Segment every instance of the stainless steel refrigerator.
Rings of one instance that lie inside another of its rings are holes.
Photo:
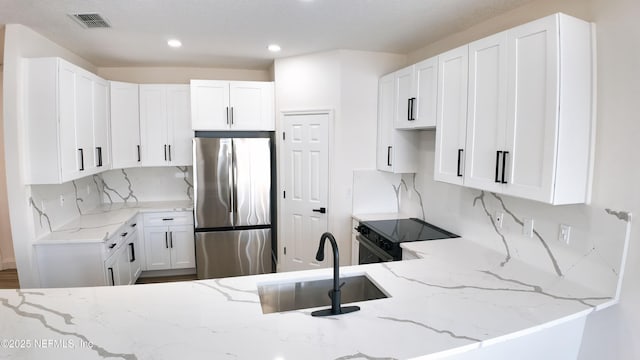
[[[213,138],[197,137],[193,139],[194,209],[196,240],[196,265],[198,278],[202,279],[259,274],[272,272],[273,266],[272,254],[271,195],[271,138]]]

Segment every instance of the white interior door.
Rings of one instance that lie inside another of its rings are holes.
[[[329,114],[324,112],[319,114],[285,114],[283,123],[285,134],[283,142],[283,160],[282,171],[283,187],[282,216],[280,222],[283,248],[281,252],[280,271],[287,271],[308,269],[327,266],[331,260],[326,258],[321,264],[314,259],[318,248],[320,236],[327,230],[328,200],[328,132]],[[327,209],[324,214],[320,209]]]

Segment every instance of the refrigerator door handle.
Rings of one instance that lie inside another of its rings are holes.
[[[233,141],[231,139],[229,152],[227,152],[228,176],[228,181],[229,189],[228,193],[229,203],[229,213],[231,214],[232,218],[231,224],[234,225],[234,219],[233,215],[234,209],[233,198],[234,200],[233,193],[234,186],[233,167]]]
[[[233,196],[233,203],[234,221],[234,225],[237,223],[236,219],[238,215],[238,198],[237,175],[237,159],[235,147],[233,141],[231,146],[232,154],[232,174],[231,174],[233,186],[232,188]]]

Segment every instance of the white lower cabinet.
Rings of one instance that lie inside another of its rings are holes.
[[[144,233],[146,264],[146,270],[161,270],[176,269],[195,268],[195,248],[193,222],[193,217],[191,212],[170,212],[168,213],[153,213],[145,214],[145,226]],[[164,225],[157,225],[160,220]]]

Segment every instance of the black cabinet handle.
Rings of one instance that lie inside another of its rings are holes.
[[[227,125],[229,125],[230,117],[229,111],[229,107],[226,107],[226,121]]]
[[[166,221],[172,221],[175,219],[173,218],[164,218],[161,220]]]
[[[126,237],[128,234],[128,232],[125,232],[121,234],[121,237]]]
[[[173,248],[173,233],[171,232],[169,232],[170,246],[170,248]]]
[[[318,209],[314,209],[311,211],[320,213],[325,214],[326,212],[326,208],[324,207],[322,207]]]
[[[509,153],[508,151],[504,151],[503,153],[502,164],[502,170],[501,183],[506,185],[507,181],[505,181],[506,161],[507,156]]]
[[[171,145],[168,145],[168,160],[171,161],[172,161]]]
[[[414,109],[416,97],[409,99],[409,113],[408,120],[410,121],[414,121],[415,119],[415,114]]]
[[[109,249],[113,249],[117,244],[118,243],[114,243],[110,245],[109,248]]]
[[[168,250],[169,247],[168,242],[168,232],[165,232],[165,246]]]
[[[408,103],[407,112],[407,120],[411,121],[411,98],[409,98],[407,102]]]
[[[84,157],[83,150],[82,148],[78,149],[78,150],[80,154],[80,160],[81,164],[79,170],[79,171],[83,171],[85,170],[84,163]]]
[[[112,286],[115,286],[115,284],[114,271],[112,267],[109,267],[108,269],[110,272],[110,274]]]
[[[232,106],[230,109],[230,116],[231,114],[230,119],[231,125],[235,124],[234,123],[234,109]]]
[[[164,148],[164,160],[167,161],[167,146],[165,143]]]
[[[391,152],[392,146],[388,146],[387,149],[387,164],[388,166],[392,166],[390,158],[390,154]]]
[[[461,156],[464,150],[465,149],[458,149],[457,167],[457,175],[458,177],[462,177],[463,175],[461,172]]]
[[[102,153],[102,147],[96,147],[97,156],[98,160],[97,167],[101,167],[103,166]]]
[[[499,174],[499,164],[500,156],[502,153],[502,151],[497,151],[496,153],[496,157],[495,176],[495,181],[496,183],[500,183]]]
[[[137,223],[134,223],[130,225],[132,228],[133,228],[137,226]]]
[[[130,262],[134,262],[136,259],[135,254],[135,250],[134,243],[130,243],[128,244],[130,247],[131,251],[131,255]]]
[[[137,161],[140,162],[141,160],[141,149],[140,145],[136,145],[137,147]]]

